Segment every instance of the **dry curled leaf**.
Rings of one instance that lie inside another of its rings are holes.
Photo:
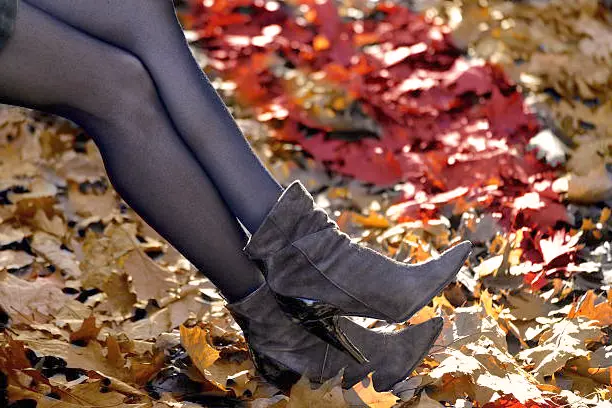
[[[37,320],[36,316],[40,315],[47,316],[54,316],[70,298],[53,282],[48,279],[39,278],[32,282],[23,280],[5,272],[0,272],[0,307],[8,313],[13,319],[29,323]]]
[[[101,328],[96,325],[96,320],[93,315],[85,319],[82,324],[80,328],[76,331],[70,334],[69,338],[71,342],[76,342],[81,341],[86,343],[90,340],[95,340],[100,332]]]
[[[575,357],[586,356],[590,353],[587,348],[588,342],[597,341],[602,335],[600,329],[589,320],[582,318],[577,318],[573,319],[567,319],[555,324],[541,336],[539,345],[533,348],[522,351],[518,354],[518,358],[535,367],[531,371],[536,378],[542,379],[546,376],[552,375],[564,366],[568,360]]]
[[[210,344],[210,340],[209,331],[205,328],[200,326],[188,327],[180,325],[181,343],[189,355],[195,365],[202,374],[205,374],[207,368],[211,366],[215,361],[219,359],[220,354],[219,351]]]
[[[132,278],[132,287],[138,299],[143,300],[154,299],[159,301],[163,298],[167,296],[169,291],[177,287],[177,283],[173,274],[153,261],[146,253],[139,249],[135,249],[130,252],[122,262],[123,270]]]
[[[62,271],[72,278],[79,278],[82,273],[75,256],[72,252],[65,250],[61,241],[56,237],[44,232],[38,232],[34,234],[31,244],[32,247],[35,251],[48,260]]]
[[[365,404],[369,407],[376,408],[389,408],[397,404],[398,398],[390,392],[379,392],[375,391],[371,373],[367,379],[363,380],[351,388],[363,402]],[[363,385],[365,381],[367,385]]]
[[[604,327],[612,325],[612,302],[610,298],[606,299],[599,299],[592,290],[588,292],[572,306],[572,310],[568,313],[568,317],[582,316],[594,321],[596,321],[596,324]]]
[[[289,394],[290,398],[286,408],[348,408],[348,405],[344,399],[341,384],[341,377],[340,375],[327,381],[318,388],[313,389],[310,382],[306,377],[302,377],[291,389]]]

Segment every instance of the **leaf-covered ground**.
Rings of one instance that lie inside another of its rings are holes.
[[[84,132],[63,119],[15,108],[0,108],[0,405],[51,407],[185,407],[192,406],[325,407],[367,406],[611,407],[612,391],[612,227],[610,161],[612,70],[612,19],[608,3],[592,0],[560,1],[411,1],[382,4],[363,0],[317,1],[208,0],[191,2],[180,14],[195,53],[263,161],[283,184],[299,177],[353,238],[401,261],[414,262],[434,256],[463,238],[472,240],[477,248],[456,281],[406,324],[414,324],[440,313],[445,319],[445,331],[420,367],[391,393],[374,393],[367,380],[344,393],[335,379],[315,391],[303,380],[286,396],[260,378],[250,362],[244,341],[211,284],[124,204],[107,181],[98,151]],[[390,330],[382,322],[363,320],[370,327]]]

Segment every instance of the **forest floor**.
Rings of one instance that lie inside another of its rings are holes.
[[[420,366],[391,393],[375,393],[368,379],[344,392],[337,378],[314,390],[304,379],[285,394],[259,377],[248,355],[246,344],[213,285],[121,200],[108,181],[99,152],[84,131],[64,119],[18,108],[0,108],[0,405],[18,407],[189,407],[193,406],[310,407],[612,407],[612,167],[612,14],[606,1],[587,0],[563,1],[438,0],[379,3],[362,0],[318,1],[209,0],[191,2],[179,13],[194,53],[264,163],[283,185],[299,178],[352,238],[400,261],[419,262],[436,255],[465,238],[477,246],[456,280],[406,323],[390,327],[383,322],[361,319],[367,327],[395,330],[440,315],[445,319],[444,332]]]

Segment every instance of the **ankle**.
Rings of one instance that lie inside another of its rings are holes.
[[[233,286],[229,288],[220,289],[220,295],[225,299],[227,303],[232,304],[240,303],[246,300],[259,289],[262,287],[265,282],[264,277],[258,277],[258,279],[255,279],[251,282],[238,286]]]

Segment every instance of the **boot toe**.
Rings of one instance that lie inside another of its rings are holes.
[[[440,334],[443,326],[443,319],[437,317],[418,325],[411,326],[396,334],[392,335],[393,339],[387,350],[385,361],[372,362],[377,368],[373,374],[374,386],[375,390],[379,392],[389,390],[397,383],[407,378],[410,374],[421,362],[425,356],[426,356]]]
[[[390,319],[395,322],[402,322],[407,320],[427,304],[452,281],[453,281],[470,254],[472,250],[473,246],[470,241],[464,241],[446,251],[438,258],[419,264],[411,264],[403,266],[406,273],[405,285],[413,291],[404,290],[404,293],[410,293],[410,296],[406,296],[403,303],[396,303],[393,313],[389,315]]]
[[[473,250],[473,244],[469,241],[462,241],[462,242],[452,247],[444,252],[440,258],[440,259],[445,261],[449,266],[458,265],[456,264],[462,265]]]

